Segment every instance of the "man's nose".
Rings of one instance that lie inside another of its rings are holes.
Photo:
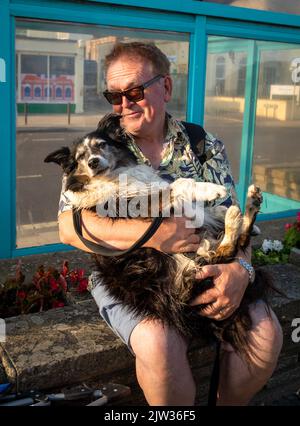
[[[132,105],[133,103],[132,101],[128,100],[128,98],[127,97],[123,95],[122,98],[122,107],[125,108]]]
[[[95,157],[94,157],[88,161],[88,166],[92,169],[94,169],[98,167],[99,165],[99,158]]]

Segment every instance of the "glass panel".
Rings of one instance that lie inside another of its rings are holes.
[[[253,179],[266,193],[262,212],[280,211],[300,208],[300,149],[299,138],[300,116],[300,47],[294,45],[271,43],[264,43],[257,43],[260,49],[259,68],[258,95],[256,109],[256,124],[254,146],[253,171]]]
[[[112,109],[102,95],[105,85],[103,69],[104,58],[116,41],[132,41],[139,40],[152,41],[169,57],[174,85],[173,99],[168,105],[168,111],[180,119],[186,119],[186,103],[189,45],[189,35],[165,32],[144,31],[93,26],[56,22],[18,19],[16,29],[16,47],[17,153],[17,203],[16,207],[17,217],[17,247],[27,247],[59,242],[57,231],[57,214],[61,177],[60,169],[54,165],[44,164],[43,160],[48,153],[62,146],[71,144],[74,139],[94,129],[102,116]]]
[[[231,165],[235,181],[238,182],[239,178],[240,156],[242,134],[244,107],[245,82],[246,74],[247,53],[242,44],[244,42],[238,39],[210,36],[208,39],[208,50],[206,80],[205,111],[205,129],[224,142]]]
[[[286,1],[278,0],[205,0],[206,2],[210,2],[228,5],[233,6],[243,7],[262,10],[282,12],[296,14],[300,14],[300,5],[298,0],[284,0]]]

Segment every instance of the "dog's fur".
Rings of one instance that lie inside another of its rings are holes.
[[[227,263],[233,261],[239,249],[245,250],[249,244],[251,231],[262,200],[260,189],[253,185],[249,188],[245,215],[243,217],[238,206],[224,207],[205,207],[204,225],[201,229],[202,238],[196,256],[178,254],[170,255],[151,248],[140,248],[125,256],[106,257],[94,254],[99,277],[111,295],[128,307],[134,313],[152,319],[158,319],[175,328],[184,336],[201,336],[210,339],[214,336],[231,344],[235,350],[249,357],[249,344],[246,333],[251,329],[251,319],[248,308],[251,303],[259,299],[267,300],[267,291],[271,286],[269,278],[257,269],[255,282],[249,285],[239,307],[230,318],[222,321],[211,320],[198,314],[205,306],[190,306],[190,301],[205,290],[213,286],[212,279],[201,281],[195,280],[195,273],[202,265]],[[117,188],[119,174],[123,173],[127,175],[130,191],[118,192],[119,202],[123,197],[127,201],[139,193],[141,183],[143,183],[144,195],[148,197],[151,182],[156,181],[162,183],[162,180],[152,168],[145,165],[138,165],[136,160],[125,144],[118,116],[110,114],[100,121],[97,130],[87,135],[75,143],[72,150],[65,147],[48,155],[45,161],[60,164],[67,176],[66,185],[67,194],[74,207],[93,209],[97,203],[108,200],[112,192]],[[159,190],[160,194],[166,189],[171,191],[170,207],[174,208],[178,202],[186,199],[188,194],[193,194],[194,201],[211,201],[226,194],[224,187],[211,183],[196,182],[191,179],[177,179],[171,184],[167,183]],[[160,209],[164,207],[159,197]]]

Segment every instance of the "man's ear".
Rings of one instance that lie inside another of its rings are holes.
[[[53,162],[59,165],[63,168],[64,171],[70,171],[70,166],[74,161],[75,160],[71,158],[71,152],[69,148],[67,147],[63,147],[51,153],[44,159],[44,162],[48,163]]]
[[[166,75],[164,79],[164,84],[165,92],[164,99],[166,103],[170,101],[172,96],[172,90],[173,86],[171,77],[169,76],[171,75]]]

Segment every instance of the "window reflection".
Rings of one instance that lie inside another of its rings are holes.
[[[43,160],[48,153],[65,145],[69,146],[78,137],[96,128],[100,118],[105,114],[111,111],[111,107],[103,97],[101,92],[105,89],[104,70],[104,58],[116,41],[132,41],[141,40],[154,42],[168,57],[171,63],[171,72],[174,84],[173,100],[168,104],[168,111],[180,119],[186,119],[186,109],[188,70],[189,40],[187,35],[165,32],[145,31],[43,21],[17,19],[16,34],[16,42],[17,134],[17,247],[27,247],[59,242],[57,231],[57,213],[61,179],[60,169],[52,165],[44,165]]]

